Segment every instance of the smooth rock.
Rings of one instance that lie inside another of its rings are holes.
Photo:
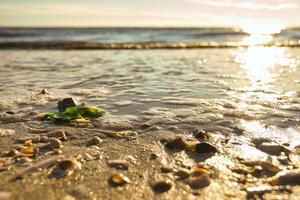
[[[163,193],[168,191],[172,188],[172,184],[170,182],[166,181],[162,181],[158,182],[153,185],[152,186],[153,191],[157,193]]]
[[[166,143],[165,147],[169,149],[180,150],[185,150],[187,146],[184,140],[180,137],[177,138]]]
[[[218,152],[217,148],[211,144],[210,143],[202,142],[204,143],[200,143],[196,144],[195,149],[196,152],[201,154],[206,153],[214,153]]]
[[[262,143],[261,144],[257,146],[257,150],[258,149],[266,153],[273,155],[280,155],[282,151],[283,152],[287,153],[291,152],[283,146],[279,144],[275,143],[264,142]]]
[[[275,175],[275,176],[271,181],[270,183],[273,185],[300,185],[300,169],[296,169],[294,170],[282,171]]]
[[[101,138],[97,136],[93,136],[89,142],[90,145],[99,145],[102,141],[102,139]]]
[[[198,189],[206,187],[210,185],[211,184],[211,180],[208,175],[202,174],[204,175],[202,175],[195,177],[190,177],[190,178],[186,180],[186,183],[193,189]]]
[[[49,144],[49,148],[54,149],[60,149],[62,147],[62,143],[59,139],[55,138],[49,138],[48,140]]]

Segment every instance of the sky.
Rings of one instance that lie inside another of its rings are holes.
[[[300,0],[83,0],[0,0],[0,26],[78,26],[82,27],[101,26],[155,26],[159,27],[164,26],[242,26],[245,24],[259,24],[262,26],[268,25],[295,26],[299,25],[300,13]]]

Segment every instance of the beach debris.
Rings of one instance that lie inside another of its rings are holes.
[[[43,116],[43,120],[46,120],[52,122],[58,123],[63,122],[67,122],[84,123],[90,122],[89,120],[92,120],[97,118],[103,116],[105,112],[102,110],[98,108],[94,107],[90,105],[85,105],[81,106],[67,107],[63,112],[55,113],[48,113]]]
[[[197,129],[192,132],[192,133],[195,138],[199,140],[206,141],[210,139],[210,135],[205,131],[201,129]]]
[[[71,98],[64,98],[63,100],[59,101],[57,106],[59,111],[60,112],[62,112],[67,111],[65,110],[69,107],[76,107],[76,105],[75,101]]]
[[[174,174],[176,179],[178,180],[182,180],[188,178],[190,175],[189,171],[184,169],[182,169],[177,171],[176,170],[175,174]]]
[[[4,191],[0,191],[0,200],[10,200],[11,198],[11,193],[9,192]]]
[[[15,131],[10,129],[4,129],[0,128],[0,137],[11,136],[15,134]]]
[[[101,138],[97,136],[93,136],[88,143],[90,145],[99,145],[102,141],[102,139]]]
[[[56,149],[60,149],[62,147],[62,143],[59,139],[55,138],[50,138],[48,139],[49,147],[49,148],[53,150]]]
[[[201,154],[206,153],[214,153],[218,152],[217,148],[213,145],[209,143],[205,142],[200,143],[196,144],[195,149],[196,152]]]
[[[55,167],[52,171],[49,176],[49,178],[57,178],[55,179],[63,178],[63,177],[71,175],[75,170],[80,169],[81,169],[81,163],[79,162],[75,159],[65,159],[67,160],[58,161]]]
[[[280,155],[282,151],[283,152],[289,154],[290,152],[290,150],[289,150],[283,146],[279,144],[272,142],[273,143],[268,142],[265,142],[261,143],[262,144],[256,146],[256,148],[266,153],[273,155]]]
[[[152,185],[152,190],[157,193],[163,193],[169,191],[172,187],[173,186],[171,182],[169,181],[161,181],[159,182],[158,182]]]
[[[187,145],[185,141],[180,137],[176,138],[172,140],[167,142],[165,145],[166,148],[174,150],[185,150],[187,147]]]
[[[43,160],[33,164],[33,165],[30,166],[23,169],[16,173],[10,180],[11,181],[15,181],[15,180],[23,178],[25,176],[30,175],[35,172],[39,171],[41,169],[47,168],[51,166],[57,162],[58,162],[61,157],[62,156],[56,156],[58,157],[54,157]]]
[[[131,182],[129,178],[126,176],[122,174],[113,174],[110,178],[109,180],[109,184],[112,186],[116,187],[125,185],[126,184]]]
[[[107,162],[108,166],[118,169],[123,170],[128,170],[130,165],[130,163],[128,161],[124,160],[110,160]]]
[[[282,171],[275,175],[276,176],[272,178],[270,182],[272,186],[273,185],[300,185],[300,169],[292,169],[294,170],[290,170]]]
[[[210,185],[211,184],[211,180],[209,176],[205,174],[203,174],[195,177],[191,177],[185,180],[186,183],[193,189],[198,189],[206,187]]]

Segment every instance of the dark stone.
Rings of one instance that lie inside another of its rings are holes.
[[[160,181],[162,182],[159,182],[153,185],[152,188],[154,192],[158,193],[162,193],[166,192],[172,188],[172,184],[168,182],[164,181]]]
[[[175,139],[168,142],[165,146],[166,148],[179,150],[184,150],[186,149],[186,145],[185,141],[181,138],[179,137]]]
[[[64,98],[64,99],[58,102],[58,107],[57,105],[59,112],[63,112],[66,111],[66,108],[71,107],[75,107],[76,105],[73,99],[71,98]]]
[[[201,154],[204,153],[214,153],[218,152],[217,148],[211,144],[210,143],[202,142],[204,143],[200,143],[196,144],[195,149],[196,152]]]

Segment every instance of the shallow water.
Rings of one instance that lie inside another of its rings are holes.
[[[149,50],[135,51],[131,50],[85,51],[21,51],[0,51],[0,70],[1,74],[0,83],[2,110],[6,111],[11,107],[24,107],[29,106],[32,99],[23,97],[15,101],[9,101],[17,96],[47,88],[53,97],[53,102],[45,102],[40,110],[56,110],[54,100],[60,97],[73,96],[78,102],[88,102],[103,108],[116,115],[133,115],[146,119],[149,124],[169,128],[178,127],[182,129],[200,127],[208,130],[226,132],[224,130],[236,127],[248,132],[249,137],[270,137],[280,143],[290,143],[291,147],[300,144],[299,126],[300,122],[300,49],[293,48],[260,47],[254,46],[249,48],[231,49],[163,50]]]

